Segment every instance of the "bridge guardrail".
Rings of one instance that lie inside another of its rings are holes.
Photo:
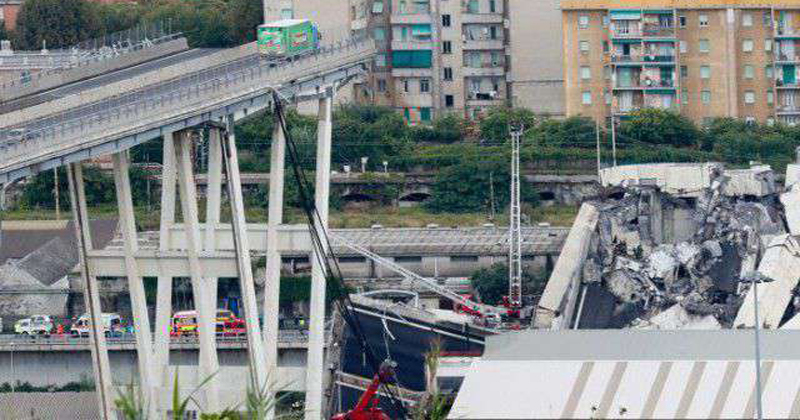
[[[230,65],[194,73],[185,77],[139,91],[132,92],[87,106],[88,113],[83,115],[72,115],[68,112],[46,118],[45,125],[32,130],[18,127],[4,130],[0,135],[0,159],[3,163],[0,173],[15,165],[29,161],[35,156],[41,156],[86,144],[93,134],[112,135],[148,121],[148,117],[164,118],[165,113],[171,115],[183,109],[201,107],[214,100],[219,101],[249,93],[281,81],[286,82],[336,65],[338,56],[347,57],[348,52],[361,53],[367,47],[372,47],[369,54],[374,53],[374,45],[366,38],[352,38],[346,41],[325,46],[311,54],[287,63],[277,65],[273,62],[258,60],[254,64],[243,59]]]

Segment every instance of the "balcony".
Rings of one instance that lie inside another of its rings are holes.
[[[393,68],[390,74],[394,77],[401,78],[411,78],[428,77],[432,77],[433,72],[431,68]]]
[[[800,82],[796,81],[792,82],[787,82],[782,79],[783,78],[778,78],[776,81],[776,88],[779,89],[799,89],[800,87]]]
[[[505,47],[503,40],[494,40],[490,39],[482,40],[471,40],[468,39],[464,41],[463,50],[503,50]]]
[[[792,105],[781,105],[783,106],[779,106],[776,110],[776,114],[779,115],[800,115],[800,106]]]
[[[466,105],[468,106],[479,107],[496,106],[504,104],[506,100],[502,95],[496,92],[468,92],[466,99]]]
[[[614,39],[637,39],[642,37],[642,32],[637,28],[616,28],[611,30],[611,37]]]
[[[432,42],[429,38],[428,40],[418,40],[396,41],[392,41],[391,46],[393,50],[409,50],[432,49]]]
[[[780,53],[776,55],[775,60],[776,63],[800,63],[800,56],[793,55],[789,55],[782,53]]]
[[[675,38],[676,36],[675,29],[672,27],[665,27],[657,25],[644,25],[642,32],[642,38]]]
[[[405,14],[392,14],[390,17],[390,23],[394,25],[401,24],[411,25],[416,24],[433,24],[433,18],[429,12],[423,12],[425,13]]]
[[[468,67],[466,66],[462,68],[462,72],[464,77],[476,77],[499,76],[505,76],[505,69],[502,64],[494,65],[490,63],[487,63],[480,67]]]
[[[641,89],[662,90],[667,89],[672,90],[676,88],[674,81],[669,79],[656,81],[657,80],[639,79],[640,80],[635,80],[630,83],[621,84],[619,83],[615,84],[613,89],[618,90],[637,90]]]
[[[800,31],[793,27],[788,27],[783,23],[779,23],[776,27],[775,34],[775,38],[784,39],[795,39],[800,38]]]
[[[465,13],[461,15],[461,20],[463,24],[500,24],[504,23],[504,18],[502,13]]]

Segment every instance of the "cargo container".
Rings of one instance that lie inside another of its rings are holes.
[[[257,43],[260,54],[265,56],[282,57],[287,58],[312,52],[319,47],[320,35],[316,25],[306,19],[287,19],[261,25],[257,29]]]

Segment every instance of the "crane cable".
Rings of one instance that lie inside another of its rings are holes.
[[[281,98],[277,92],[273,92],[274,111],[278,118],[278,122],[285,139],[287,152],[293,173],[297,182],[300,201],[303,211],[306,216],[314,251],[328,283],[334,285],[334,303],[357,340],[362,351],[375,373],[379,372],[381,362],[377,358],[374,351],[367,341],[362,325],[352,309],[352,303],[344,285],[340,267],[326,230],[315,203],[310,184],[301,165],[296,145],[287,126],[286,118]],[[408,418],[407,410],[393,389],[383,382],[381,386],[397,412],[401,414],[403,418]]]

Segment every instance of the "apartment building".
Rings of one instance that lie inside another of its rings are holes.
[[[410,123],[429,121],[441,114],[452,112],[468,116],[478,115],[490,107],[507,103],[509,88],[506,81],[508,34],[504,0],[280,0],[267,3],[267,20],[285,17],[308,18],[317,21],[323,33],[355,33],[363,30],[372,36],[380,49],[366,82],[355,87],[355,100],[396,107]]]
[[[562,4],[565,94],[567,115],[584,115],[599,119],[623,119],[632,112],[645,107],[675,110],[701,124],[715,117],[732,117],[769,123],[777,121],[793,125],[800,121],[800,83],[797,78],[800,67],[800,0],[777,0],[770,3],[757,0],[643,0],[637,1],[611,0],[564,0]]]

